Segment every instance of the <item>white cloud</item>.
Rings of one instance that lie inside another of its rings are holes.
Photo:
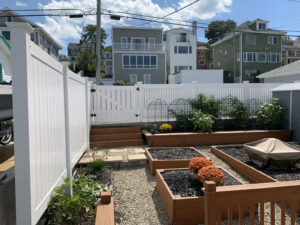
[[[16,6],[23,7],[27,6],[28,4],[25,2],[19,1],[17,0],[16,2]]]
[[[195,0],[179,0],[177,4],[173,4],[168,6],[160,6],[151,0],[102,0],[102,9],[108,9],[116,12],[120,11],[152,16],[160,17],[176,10],[190,3]],[[67,17],[46,17],[45,22],[39,24],[51,34],[58,41],[62,44],[68,39],[80,39],[81,30],[84,25],[96,23],[96,16],[87,16],[87,17],[76,19],[71,19]],[[202,20],[211,19],[222,13],[230,12],[229,8],[232,4],[233,0],[200,0],[200,1],[181,11],[167,18],[173,19],[188,20]],[[46,4],[39,3],[39,8],[68,8],[81,9],[85,11],[94,9],[96,6],[96,0],[52,0]],[[120,21],[112,20],[107,16],[102,16],[102,28],[109,28],[113,25],[128,25],[132,23],[132,20],[122,19]],[[173,27],[165,24],[152,23],[151,26],[161,27],[166,29]],[[142,24],[143,20],[135,23],[138,24]],[[72,11],[70,12],[74,13],[76,12]]]

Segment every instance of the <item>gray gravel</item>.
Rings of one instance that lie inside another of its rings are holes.
[[[116,225],[169,225],[169,220],[163,206],[160,201],[159,196],[155,188],[156,183],[155,181],[155,177],[151,175],[147,166],[140,168],[126,169],[113,172],[114,194],[115,206],[115,219]]]

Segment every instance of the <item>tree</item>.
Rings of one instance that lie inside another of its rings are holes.
[[[68,57],[66,55],[60,54],[59,56],[59,60],[60,62],[64,62],[68,61]]]
[[[218,21],[213,21],[209,24],[208,28],[205,32],[205,36],[208,40],[208,44],[212,44],[223,38],[225,36],[231,32],[235,29],[237,24],[236,23],[235,21],[231,20],[221,21],[223,20],[216,20]]]
[[[82,51],[76,58],[76,70],[83,70],[84,72],[84,76],[94,77],[95,75],[95,55],[93,52],[89,51]]]
[[[90,24],[86,26],[83,29],[81,36],[81,40],[86,43],[90,44],[90,46],[94,46],[96,43],[96,30],[97,26],[95,25]],[[101,30],[101,46],[102,50],[104,47],[103,47],[105,43],[105,39],[107,38],[107,35],[104,29],[102,27]]]

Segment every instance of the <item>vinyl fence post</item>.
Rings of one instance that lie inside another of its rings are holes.
[[[250,84],[248,83],[242,83],[243,93],[243,99],[240,100],[245,102],[251,98],[250,93]]]
[[[137,82],[136,86],[138,91],[137,100],[137,110],[138,118],[138,122],[143,122],[144,120],[144,109],[145,105],[144,98],[144,90],[142,82]]]
[[[70,135],[69,116],[69,107],[68,80],[69,79],[68,74],[68,69],[67,65],[64,65],[63,69],[64,81],[63,79],[64,87],[64,99],[65,119],[65,134],[66,154],[66,164],[67,176],[70,180],[70,184],[67,188],[67,191],[69,195],[73,195],[72,188],[72,169],[71,164],[70,145]]]
[[[205,221],[205,225],[216,225],[217,216],[216,197],[216,185],[214,182],[210,181],[206,181],[204,184],[204,203]]]
[[[86,133],[87,147],[87,151],[90,151],[90,144],[89,139],[90,125],[89,121],[90,115],[89,94],[90,93],[88,80],[85,80],[85,98],[86,96],[85,100],[86,116]]]

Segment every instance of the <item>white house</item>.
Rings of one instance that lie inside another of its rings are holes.
[[[169,84],[173,84],[196,83],[223,83],[223,70],[221,69],[219,70],[183,70],[178,73],[174,75],[169,75]]]
[[[300,81],[300,60],[275,69],[265,73],[259,75],[256,77],[262,80],[264,81],[262,82],[269,83],[289,83],[293,82]]]
[[[197,47],[196,28],[193,28],[193,31],[181,28],[176,28],[170,30],[164,31],[163,36],[163,41],[167,55],[167,74],[174,74],[179,72],[182,70],[196,70],[196,64],[197,58],[196,60]]]
[[[1,35],[0,36],[0,82],[7,81],[5,82],[10,82],[12,78],[11,65],[10,59],[11,49],[10,45],[8,43],[5,38]]]

